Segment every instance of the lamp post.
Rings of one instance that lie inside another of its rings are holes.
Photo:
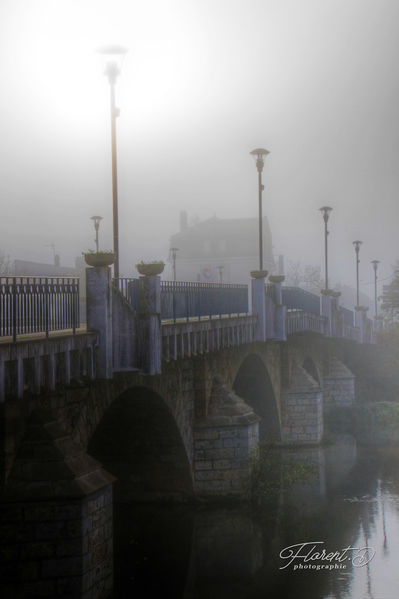
[[[179,251],[179,248],[173,247],[171,248],[170,249],[170,254],[172,259],[173,271],[173,280],[176,281],[176,259],[177,251]]]
[[[264,165],[264,160],[270,152],[265,149],[259,148],[249,152],[256,160],[256,166],[258,173],[258,187],[259,229],[259,270],[263,270],[263,234],[262,211],[262,192],[264,188],[262,181],[262,173]]]
[[[95,230],[95,238],[96,250],[98,253],[99,249],[99,237],[98,233],[99,231],[100,221],[104,218],[100,216],[92,216],[91,219],[93,222]]]
[[[363,242],[359,240],[357,240],[353,242],[354,248],[355,246],[356,262],[356,295],[357,307],[359,307],[359,265],[360,261],[359,256],[360,246]]]
[[[329,235],[328,226],[328,222],[330,213],[332,210],[332,208],[328,206],[325,206],[319,209],[322,213],[324,222],[324,235],[325,257],[325,289],[328,290],[328,233]]]
[[[118,222],[118,199],[117,176],[116,130],[116,119],[120,111],[115,105],[115,87],[117,78],[121,71],[121,68],[127,49],[121,46],[113,45],[100,48],[99,53],[104,57],[105,68],[104,73],[108,79],[110,87],[110,105],[111,127],[112,170],[112,187],[113,209],[113,248],[115,256],[114,269],[114,278],[119,278],[119,245]]]
[[[219,283],[222,284],[223,282],[223,273],[224,267],[223,265],[219,265],[217,268],[219,272]]]
[[[374,272],[374,281],[375,309],[375,318],[377,318],[378,314],[378,305],[377,290],[377,271],[378,265],[380,261],[378,260],[374,260],[370,262],[373,266]]]

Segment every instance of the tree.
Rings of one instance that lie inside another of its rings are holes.
[[[387,285],[384,285],[382,297],[382,301],[381,308],[387,320],[393,322],[398,317],[399,313],[399,262],[398,260],[393,270],[393,279],[391,283]]]
[[[289,260],[286,276],[286,281],[287,285],[297,287],[303,287],[308,290],[318,292],[322,286],[321,271],[319,266],[307,265],[303,268],[300,261],[293,261]]]
[[[321,276],[321,270],[319,266],[306,265],[304,269],[304,274],[303,278],[305,287],[311,289],[315,289],[319,290],[322,288],[323,284]]]
[[[11,263],[9,255],[6,255],[1,249],[0,251],[0,275],[10,275],[11,273]]]

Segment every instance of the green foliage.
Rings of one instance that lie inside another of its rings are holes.
[[[354,410],[355,426],[355,434],[358,441],[365,444],[382,445],[397,445],[399,442],[399,402],[385,402],[371,402],[356,406]]]
[[[162,260],[158,261],[156,261],[144,262],[142,259],[139,263],[140,265],[144,265],[159,264],[165,266],[165,264]]]
[[[393,279],[391,283],[385,287],[385,290],[382,296],[382,301],[381,308],[384,313],[386,319],[389,323],[393,323],[399,315],[399,264],[398,261],[394,268]]]
[[[255,455],[251,456],[252,468],[251,487],[250,494],[253,501],[258,504],[274,498],[282,491],[286,491],[293,485],[297,483],[305,483],[314,472],[314,467],[304,462],[292,460],[281,461],[281,451],[274,451],[272,446],[262,446],[259,455]]]

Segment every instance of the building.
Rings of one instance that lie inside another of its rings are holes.
[[[176,248],[176,280],[190,281],[236,283],[247,283],[250,276],[250,271],[259,269],[259,253],[258,222],[257,218],[227,219],[221,219],[216,217],[188,226],[187,212],[180,212],[180,231],[170,237],[170,248]],[[263,260],[264,268],[270,272],[274,272],[274,262],[272,252],[272,238],[268,220],[264,216],[263,221]]]

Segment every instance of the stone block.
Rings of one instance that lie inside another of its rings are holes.
[[[226,459],[222,460],[214,460],[213,463],[213,468],[216,470],[220,470],[231,469],[232,467],[232,460]]]
[[[207,460],[209,459],[213,460],[218,459],[233,458],[234,456],[234,448],[222,448],[220,449],[213,449],[205,450],[205,457]]]
[[[214,429],[208,429],[204,428],[204,429],[195,430],[194,433],[194,439],[217,439],[219,438],[219,434],[218,430]]]
[[[53,557],[55,552],[55,546],[53,542],[43,541],[45,542],[36,542],[24,544],[21,547],[21,559],[25,560],[30,559],[37,559]]]
[[[195,465],[195,469],[198,470],[209,470],[213,468],[213,466],[212,461],[196,461]]]

